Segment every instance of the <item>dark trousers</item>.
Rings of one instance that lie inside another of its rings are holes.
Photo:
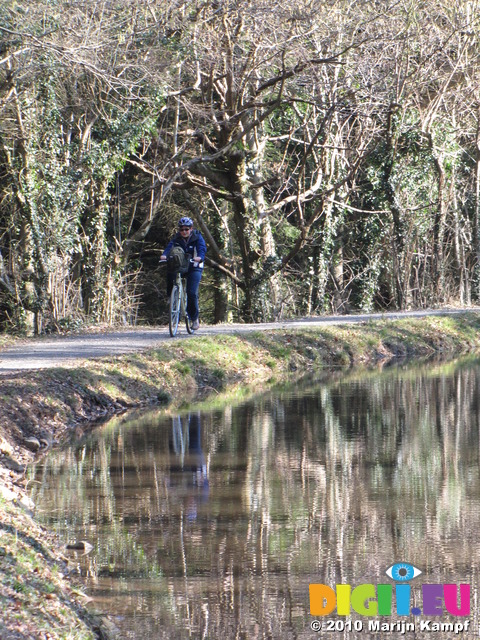
[[[199,316],[198,294],[199,284],[204,270],[200,268],[191,267],[188,272],[187,277],[187,311],[189,318],[193,321],[197,320]],[[170,296],[176,276],[168,272],[167,277],[167,296]]]

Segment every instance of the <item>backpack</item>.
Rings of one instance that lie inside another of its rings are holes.
[[[169,253],[167,260],[167,268],[170,273],[179,273],[184,274],[188,271],[189,267],[189,256],[185,252],[180,246],[174,246]]]

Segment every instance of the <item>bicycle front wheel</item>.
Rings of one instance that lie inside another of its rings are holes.
[[[172,337],[174,337],[177,333],[180,316],[181,304],[179,287],[175,284],[172,289],[170,300],[169,330]]]

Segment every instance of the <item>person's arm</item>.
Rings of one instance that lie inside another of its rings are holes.
[[[196,250],[197,256],[194,260],[198,262],[203,262],[205,258],[207,251],[207,247],[204,238],[199,232],[196,244]]]
[[[161,256],[160,257],[160,261],[166,261],[169,254],[173,246],[173,240],[171,240],[167,245],[164,250]]]

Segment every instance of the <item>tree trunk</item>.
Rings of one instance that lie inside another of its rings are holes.
[[[393,223],[392,244],[392,262],[394,282],[394,288],[396,304],[399,309],[405,308],[405,289],[406,275],[403,268],[404,264],[405,233],[403,219],[403,214],[399,206],[394,187],[392,184],[392,175],[395,159],[395,147],[394,143],[395,137],[395,127],[394,120],[397,109],[397,105],[391,105],[390,109],[387,116],[387,124],[385,137],[386,143],[386,156],[384,164],[383,177],[383,185],[386,198],[390,208]]]
[[[91,196],[92,208],[86,214],[83,225],[84,229],[83,243],[82,294],[85,314],[98,321],[101,317],[103,310],[105,275],[106,271],[105,258],[106,249],[105,244],[105,229],[107,214],[107,199],[108,185],[106,181],[103,186],[98,192],[92,188]]]
[[[475,261],[474,274],[474,291],[476,300],[480,301],[480,102],[477,106],[476,134],[475,141],[475,201],[474,224]]]
[[[433,155],[434,159],[434,165],[436,170],[438,182],[438,198],[437,207],[434,220],[433,235],[433,271],[432,275],[435,294],[435,303],[443,302],[445,297],[445,275],[444,252],[444,242],[446,219],[446,210],[444,193],[445,187],[445,172],[442,156]],[[432,153],[433,151],[433,142],[432,144]]]
[[[234,201],[234,218],[236,223],[237,235],[241,251],[245,284],[245,298],[243,312],[245,320],[262,321],[278,318],[281,312],[281,296],[280,275],[275,267],[277,261],[276,248],[269,217],[266,210],[263,184],[264,178],[262,165],[265,142],[258,139],[258,129],[254,129],[247,139],[247,152],[236,165],[237,196]]]

